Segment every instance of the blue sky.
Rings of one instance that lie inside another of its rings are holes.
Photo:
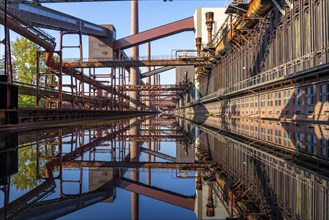
[[[56,3],[44,4],[42,5],[71,15],[97,24],[113,24],[117,31],[117,39],[130,35],[130,1],[114,1],[110,2],[78,3]],[[196,8],[201,7],[224,7],[226,0],[198,1],[174,0],[171,2],[164,2],[160,0],[154,1],[145,0],[139,2],[139,32],[162,25],[192,16],[193,16]],[[151,42],[151,52],[152,56],[166,56],[171,55],[171,49],[194,49],[195,45],[194,34],[193,32],[185,32],[162,39]],[[172,70],[161,74],[161,81],[165,84],[171,84],[175,83],[174,70]],[[64,42],[68,45],[77,45],[77,37],[70,35],[64,38]],[[78,53],[79,52],[67,49],[64,53],[64,58],[78,58]],[[83,37],[84,58],[87,58],[88,51],[88,44],[87,37]],[[55,31],[46,30],[46,32],[57,38],[59,43],[59,32]],[[140,56],[145,56],[145,45],[140,45]],[[130,55],[130,51],[126,50],[126,54]]]

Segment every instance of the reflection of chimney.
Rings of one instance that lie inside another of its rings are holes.
[[[204,15],[206,15],[206,21],[208,36],[208,41],[207,46],[211,46],[212,42],[212,34],[214,19],[214,13],[212,12],[208,12]]]
[[[196,190],[202,190],[202,183],[201,176],[199,176],[197,177],[196,186]]]
[[[211,217],[215,216],[214,207],[213,198],[212,193],[213,195],[212,189],[210,185],[208,185],[208,201],[206,207],[207,207],[206,210],[206,215],[207,217]]]
[[[202,38],[201,37],[197,37],[196,39],[195,37],[195,45],[197,49],[197,56],[200,56],[202,42]]]

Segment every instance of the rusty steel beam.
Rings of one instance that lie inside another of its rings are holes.
[[[0,217],[4,216],[6,212],[6,218],[10,218],[19,210],[23,209],[29,202],[37,197],[38,197],[49,194],[51,192],[55,189],[55,182],[53,181],[46,181],[28,192],[22,196],[9,203],[5,208],[1,208],[0,211]]]
[[[113,50],[122,50],[138,45],[155,40],[176,34],[181,32],[188,31],[194,31],[194,16],[187,18],[158,27],[142,32],[122,38],[115,41],[114,42]]]
[[[126,140],[135,141],[152,141],[169,142],[173,142],[177,141],[182,142],[188,142],[188,138],[182,135],[124,135],[121,137],[128,139]]]
[[[165,67],[161,67],[147,72],[142,73],[140,76],[140,78],[144,78],[152,76],[156,74],[157,74],[170,70],[175,68],[175,66],[163,66]]]
[[[28,208],[22,211],[24,212],[19,214],[19,219],[56,219],[69,214],[90,206],[103,201],[113,196],[113,192],[110,190],[106,190],[101,187],[94,191],[75,195],[66,196],[59,198],[52,199],[35,203],[32,208],[26,207]]]
[[[195,196],[186,196],[159,188],[153,186],[149,186],[145,184],[135,181],[123,177],[119,178],[114,178],[114,185],[122,189],[140,194],[161,201],[177,206],[191,210],[194,210],[195,202]]]
[[[142,162],[110,161],[75,161],[65,160],[62,165],[67,168],[91,167],[96,167],[117,168],[147,168],[168,169],[179,169],[194,170],[200,168],[207,168],[210,166],[206,163],[199,162],[193,163],[188,163],[166,162]]]
[[[185,89],[185,86],[183,85],[126,85],[128,86],[123,86],[122,85],[121,90],[126,91],[177,91],[177,90],[181,91]]]
[[[151,155],[164,159],[170,161],[174,162],[175,160],[176,162],[176,158],[166,154],[156,151],[148,149],[147,148],[141,147],[140,150],[145,153]]]
[[[30,119],[36,121],[40,120],[57,119],[78,118],[91,117],[97,117],[116,116],[121,115],[119,116],[136,114],[136,112],[134,111],[115,111],[105,110],[83,109],[19,109],[18,112],[18,117],[22,120]]]
[[[69,62],[71,61],[66,60],[64,64],[64,67],[73,68],[93,68],[116,67],[132,67],[155,66],[193,66],[198,67],[203,66],[207,64],[206,57],[189,57],[191,58],[181,59],[176,59],[142,60],[135,59],[127,60],[99,60],[79,62],[75,61]]]
[[[77,102],[81,102],[84,101],[85,103],[94,104],[100,104],[104,106],[109,105],[114,101],[109,97],[95,97],[97,96],[91,97],[87,96],[83,97],[81,96],[77,96],[75,97]],[[19,94],[31,96],[36,96],[37,94],[37,88],[20,85],[18,85],[18,90]],[[41,97],[58,97],[59,90],[52,90],[42,89],[39,91]],[[62,100],[65,101],[69,102],[73,99],[72,98],[71,94],[66,93],[62,93]],[[128,103],[123,103],[125,108],[127,108],[130,106],[126,104]]]

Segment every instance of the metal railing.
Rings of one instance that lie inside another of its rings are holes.
[[[130,57],[126,56],[123,58],[114,57],[102,58],[85,58],[84,57],[83,62],[97,62],[116,61],[125,61],[129,62],[134,61],[153,61],[172,60],[182,59],[184,58],[182,57],[174,57],[170,55],[157,55],[159,56],[146,57],[148,56],[134,57]],[[78,62],[81,60],[78,58],[67,58],[63,60],[63,62],[68,63]],[[195,59],[204,60],[208,59],[207,57],[197,56],[187,56],[183,59]]]

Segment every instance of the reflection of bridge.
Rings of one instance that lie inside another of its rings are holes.
[[[194,210],[195,200],[195,196],[185,196],[174,192],[151,186],[135,181],[123,177],[119,178],[115,177],[97,189],[90,192],[74,195],[70,195],[58,198],[32,203],[28,205],[17,213],[18,209],[8,209],[8,217],[12,218],[29,219],[31,218],[36,219],[54,219],[74,212],[103,201],[114,196],[114,187],[116,187],[132,192],[177,206],[191,210]],[[12,204],[20,203],[16,200]],[[35,199],[33,196],[28,199]]]
[[[145,184],[122,177],[128,168],[136,168],[147,169],[151,168],[162,169],[173,169],[192,170],[206,168],[209,166],[205,163],[189,163],[175,162],[176,158],[170,156],[160,152],[155,149],[150,149],[141,147],[140,150],[146,154],[174,162],[130,162],[129,157],[130,153],[125,151],[126,147],[126,133],[130,127],[137,126],[142,122],[136,122],[129,125],[125,123],[122,125],[109,125],[91,129],[81,130],[74,129],[70,135],[66,130],[59,129],[51,132],[59,136],[57,138],[45,136],[47,140],[37,139],[38,158],[37,161],[43,161],[42,157],[48,161],[45,166],[45,175],[41,174],[42,164],[37,163],[37,176],[45,178],[44,182],[29,192],[6,205],[6,210],[0,208],[0,214],[6,212],[8,218],[15,218],[26,219],[30,218],[45,219],[53,219],[66,215],[110,198],[115,199],[115,187],[126,190],[177,206],[191,210],[194,210],[195,199],[194,195],[187,196]],[[107,182],[94,190],[87,192],[82,192],[82,173],[80,173],[80,179],[72,181],[63,178],[66,168],[76,168],[82,172],[82,168],[89,168],[90,172],[99,169],[111,169],[111,174]],[[85,154],[96,154],[109,152],[113,161],[83,160]],[[79,183],[80,189],[78,194],[65,194],[63,188],[65,186],[64,182],[71,182]],[[55,188],[58,180],[60,187],[60,198],[53,198],[42,201],[47,195],[48,197]],[[173,129],[166,129],[171,133],[178,131]],[[178,137],[181,135],[165,135],[168,137]],[[155,120],[160,124],[161,120]],[[66,152],[67,146],[70,150]],[[78,157],[82,159],[77,161]],[[109,149],[105,149],[108,145]]]
[[[124,91],[181,91],[185,89],[186,87],[185,85],[181,84],[177,84],[175,85],[133,85],[135,86],[131,85],[122,86],[120,89]]]

